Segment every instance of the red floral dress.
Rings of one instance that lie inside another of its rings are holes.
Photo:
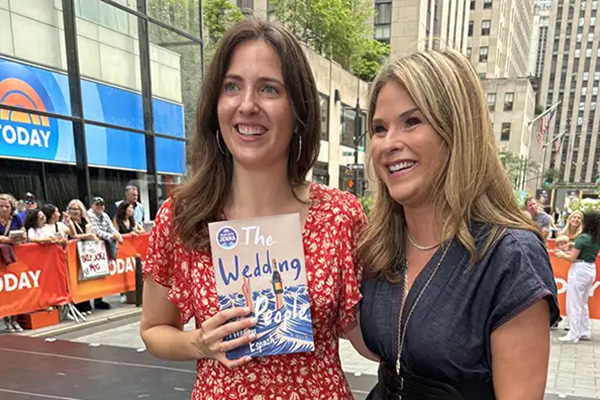
[[[338,352],[339,333],[349,324],[355,322],[354,307],[362,297],[359,291],[362,271],[354,255],[358,236],[365,226],[366,218],[359,202],[352,194],[311,182],[310,193],[311,202],[302,234],[311,304],[315,351],[309,352],[256,358],[244,366],[230,370],[214,359],[200,359],[197,363],[197,373],[192,400],[213,400],[234,399],[265,400],[270,399],[291,400],[341,400],[353,398],[342,370]],[[168,297],[181,311],[183,321],[187,322],[192,317],[196,317],[196,326],[219,311],[214,272],[210,253],[192,250],[172,235],[171,202],[166,202],[156,216],[156,225],[152,231],[144,272],[150,274],[157,283],[170,288]]]

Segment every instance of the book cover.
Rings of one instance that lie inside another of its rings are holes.
[[[221,310],[233,307],[250,307],[251,311],[250,317],[256,317],[259,323],[253,328],[256,338],[250,344],[227,352],[228,359],[236,359],[248,355],[254,357],[313,351],[314,347],[310,304],[299,214],[282,215],[241,220],[215,222],[209,224],[210,242],[217,287],[219,304]],[[226,341],[245,335],[248,329],[226,337]]]

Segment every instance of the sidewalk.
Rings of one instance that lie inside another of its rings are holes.
[[[581,341],[577,344],[562,344],[557,338],[565,334],[563,321],[558,330],[551,331],[552,340],[547,385],[547,399],[566,398],[572,400],[579,398],[591,398],[600,399],[600,320],[592,320],[593,341]],[[139,336],[139,317],[142,310],[134,305],[120,303],[120,296],[112,296],[104,299],[114,307],[110,310],[99,310],[87,317],[88,321],[78,324],[72,321],[65,321],[53,326],[24,332],[19,334],[34,337],[56,337],[61,336],[65,339],[80,342],[136,348],[145,347]],[[367,360],[356,353],[348,341],[341,339],[339,352],[344,372],[353,376],[376,379],[378,364]],[[102,325],[119,320],[123,320],[119,326],[102,330]],[[194,328],[194,319],[185,326],[186,330]]]
[[[139,316],[141,313],[141,307],[138,308],[131,304],[122,303],[120,295],[113,295],[115,296],[103,297],[104,301],[108,302],[113,307],[109,310],[93,310],[92,314],[85,317],[87,321],[76,323],[75,321],[63,320],[59,324],[32,330],[25,330],[21,333],[15,333],[15,334],[24,336],[45,338],[52,337],[83,329],[101,325],[109,322]],[[4,325],[0,323],[0,333],[4,334]]]

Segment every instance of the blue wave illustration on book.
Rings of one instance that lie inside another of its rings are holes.
[[[247,355],[253,356],[251,357],[314,351],[312,323],[308,290],[305,284],[292,287],[286,287],[283,296],[283,306],[277,311],[275,297],[271,288],[253,292],[252,295],[255,309],[249,317],[255,316],[256,311],[261,311],[255,330],[257,337],[251,344],[230,351],[226,354],[228,359],[237,359]],[[227,296],[218,295],[219,303],[221,310],[233,307],[245,307],[245,297],[240,293],[234,293]],[[230,340],[244,335],[247,330],[228,336],[224,340]],[[287,312],[288,318],[284,318]]]

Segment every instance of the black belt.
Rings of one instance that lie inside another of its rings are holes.
[[[400,377],[396,375],[395,370],[390,366],[384,363],[380,363],[378,375],[379,379],[376,390],[381,400],[495,400],[492,385],[481,382],[471,382],[464,387],[466,391],[460,391],[448,384],[414,375],[406,372],[402,372]]]

